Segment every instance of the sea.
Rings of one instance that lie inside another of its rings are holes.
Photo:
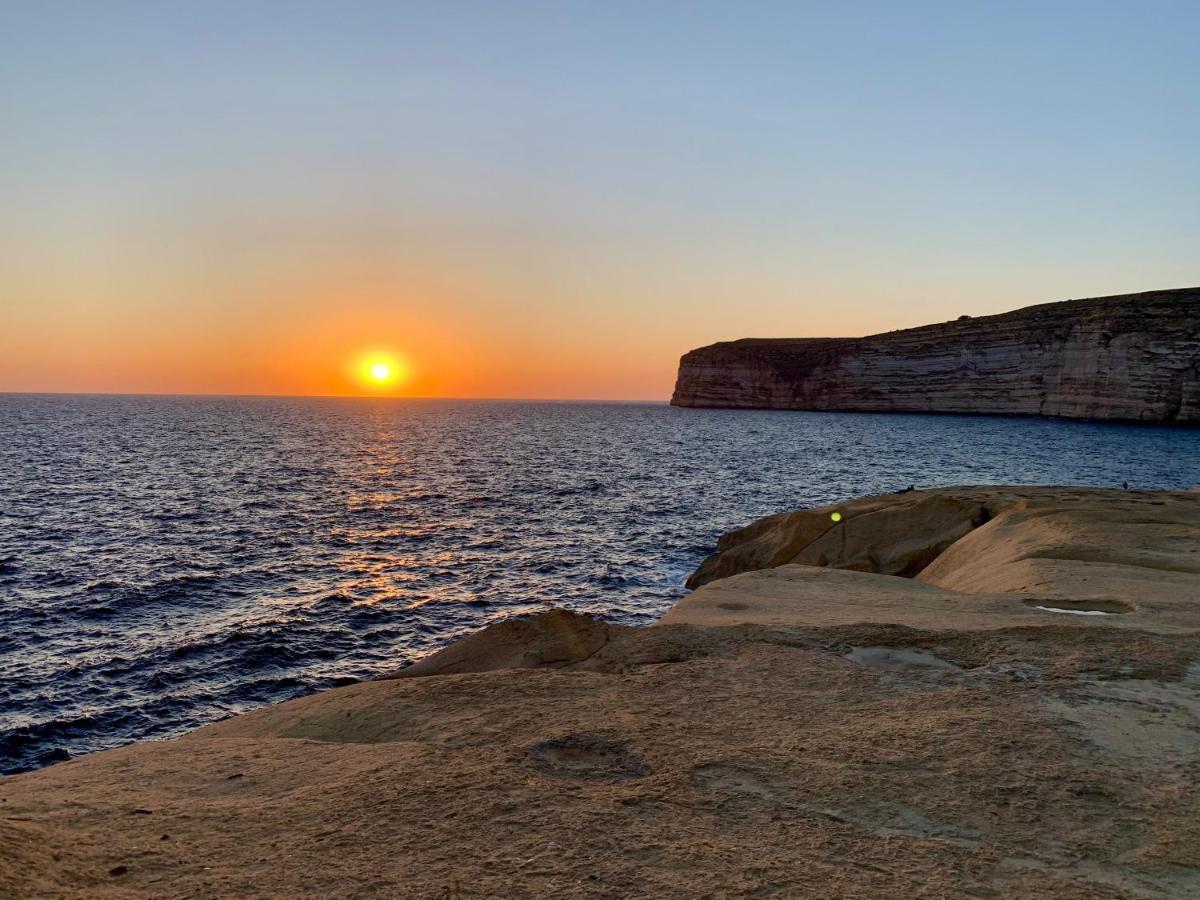
[[[359,399],[25,395],[0,395],[0,773],[13,773],[136,741],[167,738],[245,710],[386,673],[492,622],[560,605],[628,625],[650,624],[685,593],[684,580],[724,533],[768,513],[916,486],[999,483],[1185,488],[1200,484],[1200,431],[1157,427],[1019,418],[677,409],[661,404]]]

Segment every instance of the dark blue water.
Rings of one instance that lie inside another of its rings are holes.
[[[667,406],[426,401],[30,396],[0,395],[0,771],[18,771],[103,747],[175,734],[230,714],[392,669],[490,621],[558,604],[626,623],[649,623],[683,594],[682,581],[724,531],[776,510],[917,485],[999,482],[1185,487],[1200,482],[1200,432],[1026,419],[678,410]]]

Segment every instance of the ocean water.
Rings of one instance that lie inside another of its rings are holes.
[[[1200,483],[1200,432],[1136,426],[987,417],[684,410],[663,405],[335,399],[113,397],[0,395],[0,772],[14,772],[131,741],[171,736],[234,713],[391,670],[491,621],[557,604],[633,625],[650,623],[684,593],[683,581],[724,532],[770,512],[907,487],[967,483],[1068,483],[1181,488]]]

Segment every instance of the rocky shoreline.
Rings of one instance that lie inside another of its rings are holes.
[[[963,487],[901,493],[772,516],[727,535],[690,582],[697,588],[651,628],[618,627],[562,610],[496,624],[382,680],[351,685],[229,719],[175,740],[112,750],[0,781],[0,896],[796,896],[886,896],[1173,897],[1200,894],[1200,493],[1115,491],[1081,488]]]
[[[696,407],[1022,415],[1200,425],[1200,287],[1038,305],[999,315],[976,317],[860,338],[746,339],[719,343],[690,351],[681,358],[672,405]]]

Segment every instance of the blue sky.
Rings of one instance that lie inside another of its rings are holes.
[[[429,371],[454,368],[445,347],[505,349],[469,378],[445,372],[429,391],[487,394],[489,373],[500,394],[665,397],[676,357],[693,345],[749,335],[857,334],[1050,300],[1200,283],[1200,3],[209,3],[9,4],[0,38],[0,191],[0,286],[10,319],[0,389],[288,389],[287,361],[302,338],[279,331],[281,318],[357,340],[338,310],[351,305],[359,328],[398,331],[392,342],[417,358],[431,346]],[[261,337],[267,362],[233,371],[213,362],[247,328]],[[173,352],[137,362],[120,338],[148,323]],[[19,348],[49,344],[74,356],[31,358]],[[631,358],[614,365],[613,346]]]

